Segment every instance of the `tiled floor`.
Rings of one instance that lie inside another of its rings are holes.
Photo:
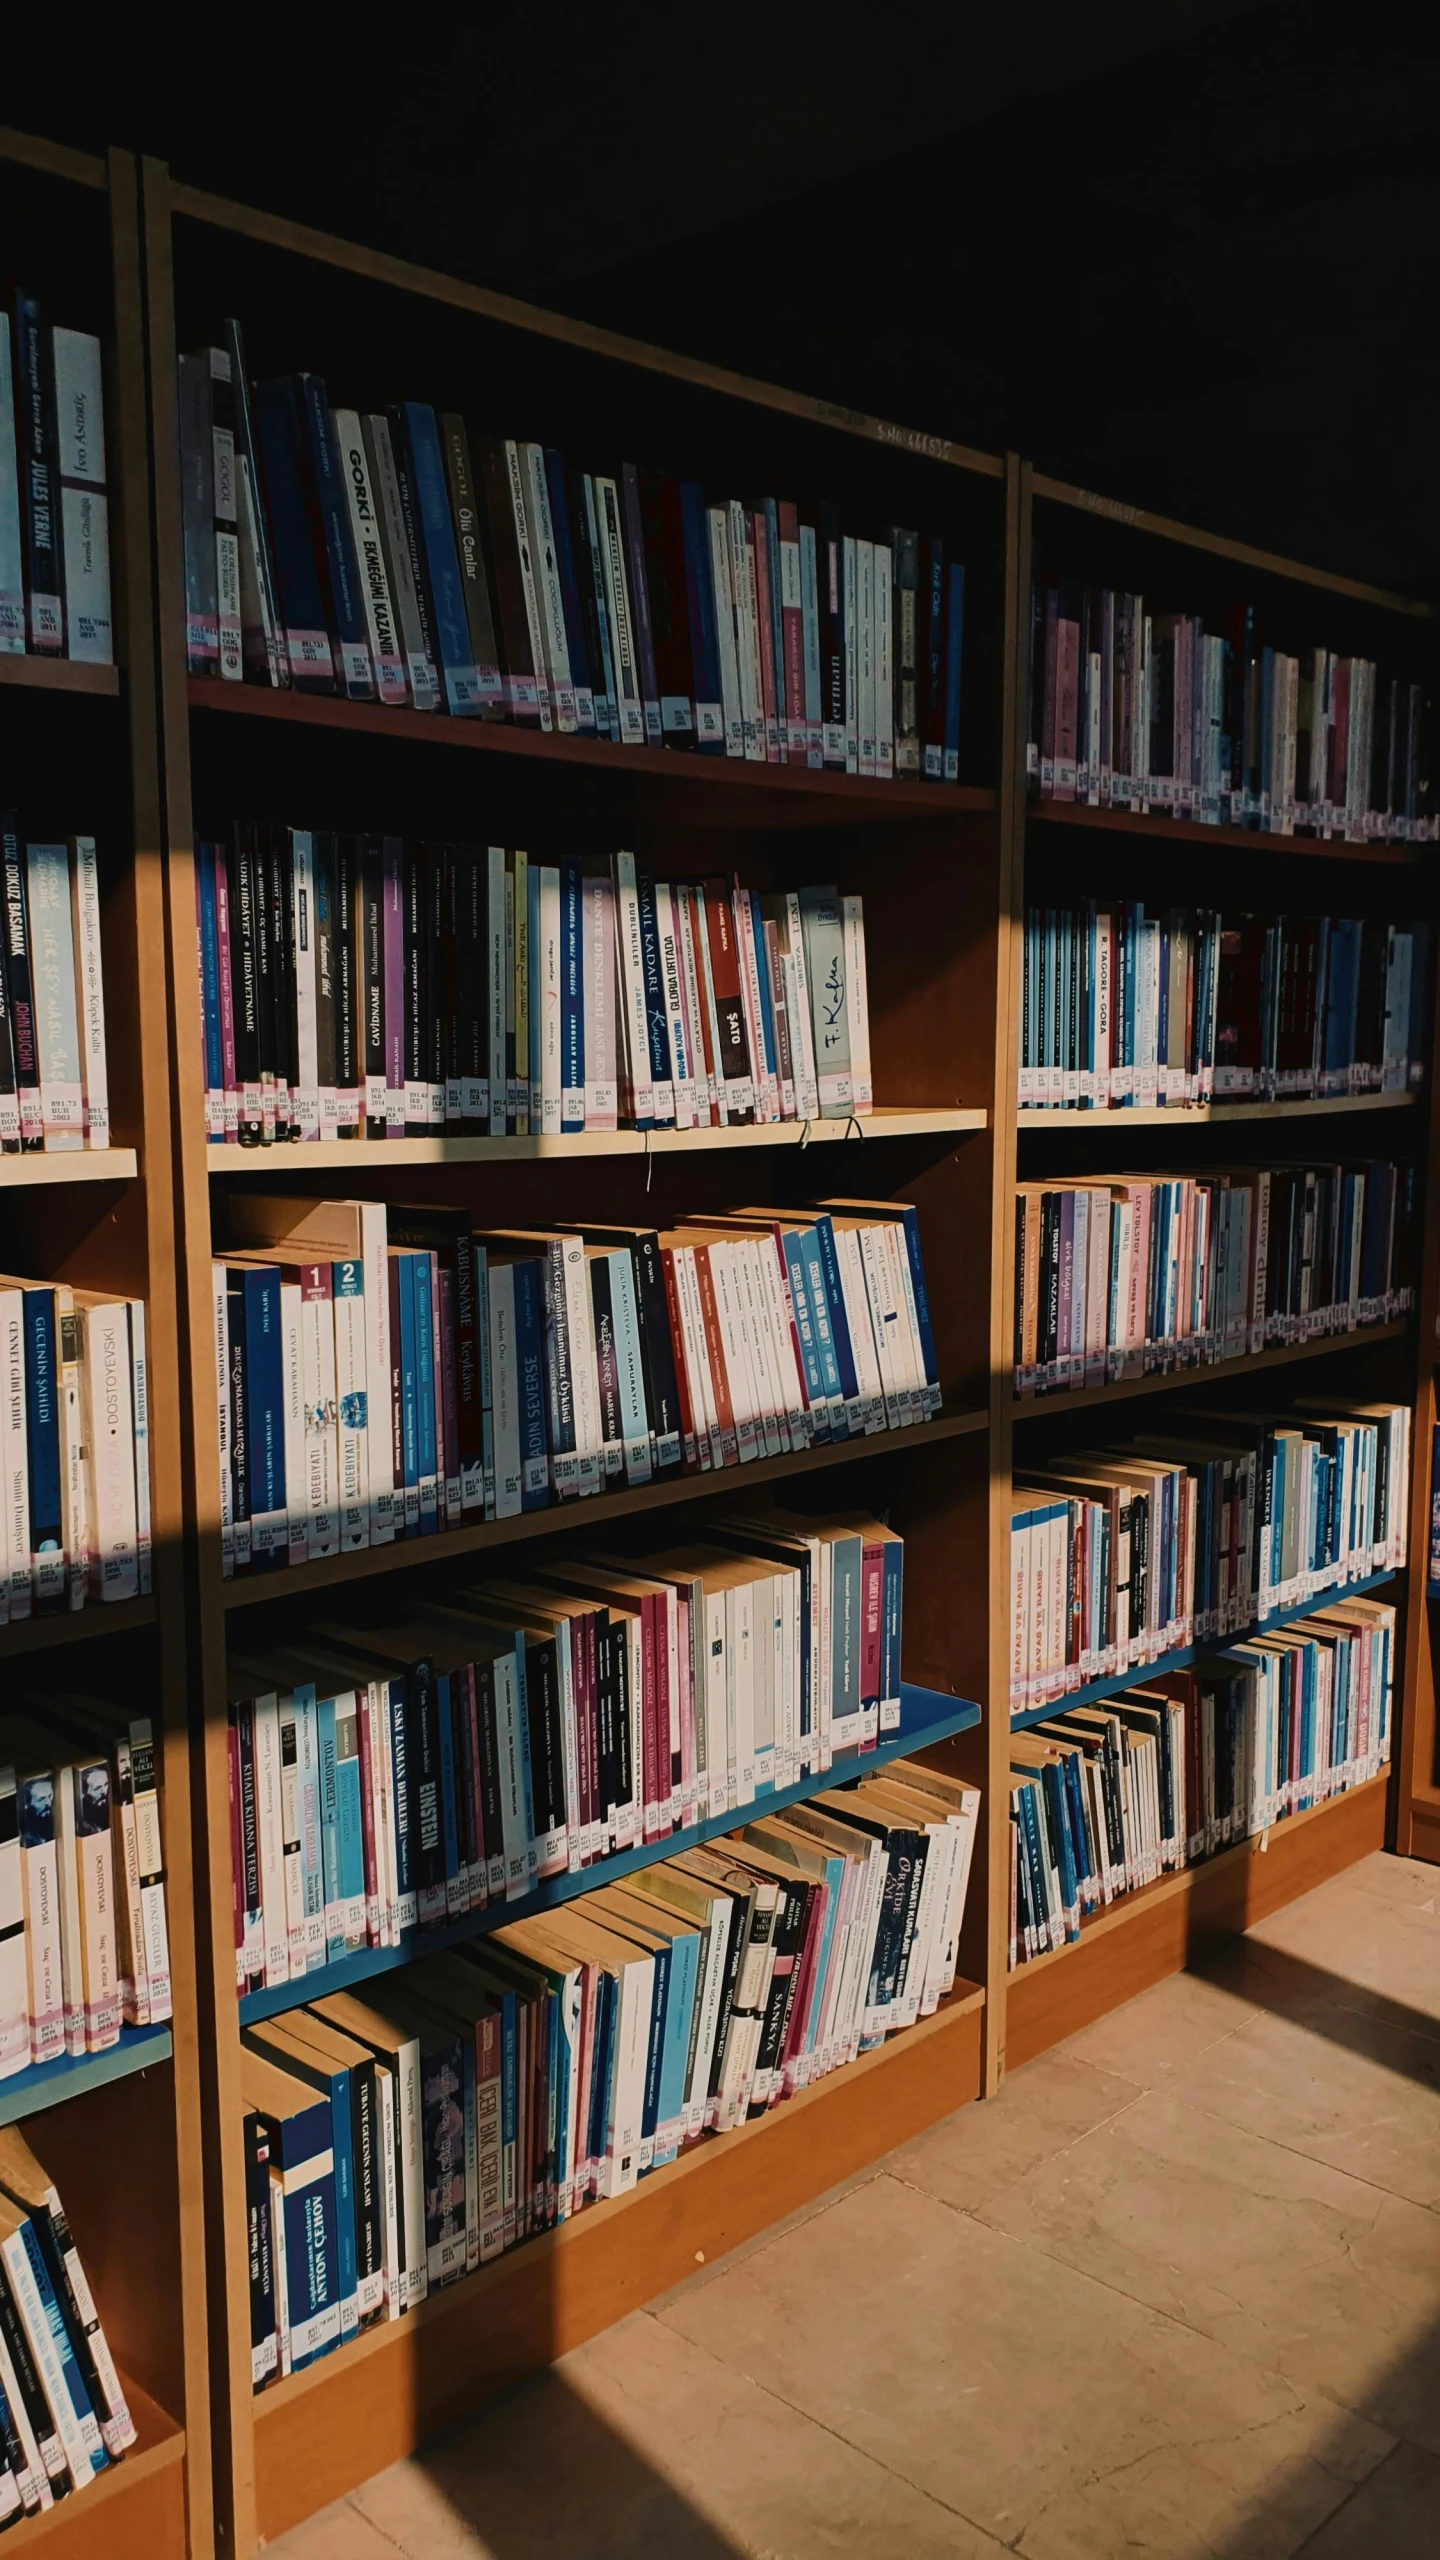
[[[597,2339],[463,2433],[387,2472],[274,2547],[293,2560],[837,2560],[845,2554],[967,2560],[1011,2550],[1031,2560],[1435,2560],[1440,2551],[1440,1870],[1376,1856],[1260,1928],[1211,1968],[1162,1986],[1012,2077],[995,2103],[967,2108],[828,2200]]]

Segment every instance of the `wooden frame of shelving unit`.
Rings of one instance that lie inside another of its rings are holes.
[[[201,1813],[209,1890],[200,1917],[216,2490],[220,2538],[240,2555],[641,2300],[783,2213],[993,2082],[999,2059],[982,1985],[993,1976],[994,1908],[1005,1844],[990,1729],[960,1703],[991,1691],[995,1367],[993,1135],[997,1071],[1009,1038],[993,964],[1014,806],[1009,770],[1017,675],[1018,466],[627,341],[181,186],[143,166],[166,819],[189,1515],[195,1526]],[[956,1705],[943,1761],[987,1790],[958,1989],[939,2015],[742,2135],[711,2145],[441,2296],[412,2318],[257,2396],[251,2392],[225,1717],[227,1636],[334,1607],[331,1585],[392,1587],[396,1572],[435,1584],[485,1551],[560,1532],[579,1539],[662,1509],[692,1527],[716,1493],[729,1504],[778,1479],[781,1498],[821,1508],[834,1470],[835,1500],[885,1502],[907,1538],[905,1676]],[[665,1223],[671,1208],[845,1191],[914,1198],[921,1213],[945,1400],[938,1422],[904,1433],[612,1498],[576,1516],[541,1513],[251,1583],[221,1579],[209,1272],[230,1189],[263,1169],[204,1140],[192,853],[195,827],[307,807],[338,824],[477,834],[530,846],[561,827],[588,850],[623,846],[682,873],[739,861],[754,881],[831,878],[866,892],[876,1112],[860,1145],[835,1130],[741,1131],[644,1142],[423,1141],[271,1156],[267,1178],[373,1197],[481,1202],[487,1218],[636,1214]],[[940,528],[966,566],[971,755],[960,786],[884,783],[608,746],[186,678],[174,391],[176,348],[205,340],[234,312],[256,371],[317,363],[370,406],[409,384],[479,414],[530,415],[568,449],[637,452],[746,487],[795,485],[845,498],[854,518]]]
[[[213,2551],[191,1841],[179,1367],[177,1361],[170,1072],[161,981],[154,968],[164,929],[138,174],[133,158],[117,151],[103,159],[0,131],[0,191],[14,266],[29,268],[53,312],[97,331],[104,344],[115,668],[0,658],[0,735],[7,794],[55,833],[94,832],[100,851],[108,1060],[114,1140],[109,1151],[3,1159],[5,1264],[146,1301],[154,1555],[152,1597],[0,1628],[0,1681],[84,1687],[91,1660],[122,1679],[155,1710],[162,1742],[173,2027],[124,2032],[119,2048],[0,2083],[0,2121],[35,2115],[30,2138],[60,2189],[139,2425],[139,2446],[88,2490],[16,2529],[12,2548],[40,2547],[71,2560],[179,2560]]]

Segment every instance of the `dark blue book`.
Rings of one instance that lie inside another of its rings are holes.
[[[245,2032],[245,2041],[266,2059],[293,2076],[327,2102],[330,2107],[335,2188],[336,2286],[342,2337],[358,2331],[358,2268],[351,2074],[345,2065],[331,2069],[319,2053],[310,2054],[287,2040],[284,2022],[274,2039],[267,2035],[266,2024]]]
[[[850,1434],[856,1434],[862,1429],[861,1398],[846,1312],[832,1223],[827,1215],[816,1216],[813,1229],[818,1249],[832,1343]]]
[[[963,649],[965,572],[961,564],[951,563],[948,570],[946,633],[943,777],[946,782],[958,782],[958,761],[961,703],[961,678]]]
[[[22,1308],[26,1378],[25,1390],[33,1605],[38,1610],[63,1608],[67,1593],[61,1493],[59,1347],[54,1290],[40,1286],[24,1290]]]
[[[699,483],[682,481],[679,492],[684,549],[685,579],[693,671],[696,742],[700,751],[723,755],[726,751],[718,631],[708,528],[703,489]]]
[[[215,874],[216,848],[210,841],[196,843],[198,927],[199,931],[207,1116],[207,1138],[212,1142],[223,1141],[224,1087],[218,935]]]
[[[414,1303],[414,1325],[418,1486],[421,1535],[434,1535],[441,1524],[436,1421],[436,1395],[434,1261],[430,1252],[416,1251],[409,1256]]]
[[[585,1122],[583,892],[581,869],[577,861],[560,864],[560,1026],[561,1131],[583,1130]]]
[[[549,1498],[549,1469],[546,1430],[547,1391],[544,1370],[543,1266],[538,1260],[522,1259],[513,1265],[517,1362],[517,1398],[522,1488],[522,1510],[544,1507]]]
[[[278,2177],[285,2246],[283,2322],[289,2336],[291,2370],[300,2371],[338,2345],[341,2338],[333,2123],[330,2102],[277,2063],[242,2046],[241,2083],[243,2097],[263,2124],[269,2140],[271,2182]]]
[[[454,1707],[451,1675],[437,1672],[434,1678],[439,1774],[443,1863],[447,1916],[459,1916],[467,1901],[461,1892],[460,1774],[456,1760]],[[459,1687],[459,1673],[455,1674],[455,1685]]]
[[[578,733],[594,735],[597,727],[595,693],[603,688],[603,672],[592,660],[582,602],[581,584],[576,545],[576,529],[572,524],[563,456],[555,448],[546,448],[544,461],[556,566],[560,584],[570,675],[575,694]]]
[[[278,2370],[277,2329],[269,2167],[270,2149],[268,2132],[261,2117],[248,2111],[244,2122],[247,2254],[251,2341],[252,2385],[256,2390]]]
[[[405,1536],[420,1535],[420,1479],[415,1296],[410,1269],[413,1253],[392,1250],[390,1261],[392,1276],[392,1359],[396,1372],[398,1419],[397,1480],[403,1492]]]
[[[435,412],[423,403],[406,402],[400,410],[408,452],[410,492],[427,581],[435,641],[449,711],[455,716],[477,716],[484,707],[474,664],[466,604],[449,503],[444,457]]]
[[[285,1423],[280,1274],[274,1265],[244,1266],[241,1278],[244,1365],[242,1382],[247,1501],[252,1567],[257,1571],[277,1569],[289,1555],[284,1437]],[[234,1306],[232,1271],[232,1325]]]
[[[350,699],[374,699],[376,691],[365,609],[334,425],[322,377],[302,372],[297,383],[306,429],[306,451],[313,510],[320,525],[329,588],[330,622],[336,648],[342,689]]]
[[[432,1662],[424,1656],[408,1666],[405,1676],[405,1721],[408,1746],[412,1817],[412,1852],[418,1924],[423,1928],[442,1924],[446,1916],[445,1859],[438,1688]]]
[[[288,375],[255,385],[254,415],[291,683],[302,689],[331,693],[337,690],[334,658],[325,605],[325,580],[306,494],[303,434],[295,384]]]

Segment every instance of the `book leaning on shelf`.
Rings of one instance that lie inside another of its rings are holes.
[[[935,2010],[952,1989],[980,1798],[977,1790],[904,1759],[863,1783],[749,1822],[741,1830],[366,1986],[358,1996],[334,1992],[242,2031],[241,2070],[254,2386],[303,2368],[601,2198],[619,2196],[696,2144],[744,2125]]]
[[[958,781],[965,572],[937,538],[894,526],[844,531],[839,508],[774,498],[709,504],[702,484],[623,463],[614,476],[577,469],[553,446],[471,434],[463,416],[409,401],[371,415],[332,405],[317,373],[250,381],[237,322],[226,323],[226,344],[180,358],[179,386],[187,661],[191,674],[323,692],[394,707],[510,721],[542,731],[862,775]]]
[[[1327,917],[1231,915],[1177,906],[1148,916],[1142,902],[1090,900],[1085,906],[1028,907],[1023,952],[1019,1107],[1025,1109],[1159,1107],[1257,1098],[1269,1102],[1404,1093],[1421,1085],[1429,1046],[1429,925]]]
[[[152,1721],[87,1698],[49,1691],[42,1696],[7,1700],[0,1734],[0,2079],[61,2059],[104,2051],[120,2042],[122,2027],[161,2025],[172,2013],[156,1746]]]
[[[1156,610],[1140,595],[1049,579],[1034,590],[1028,772],[1043,799],[1345,841],[1434,842],[1440,822],[1433,807],[1433,706],[1428,686],[1403,674],[1384,674],[1372,660],[1313,646],[1291,655],[1262,638],[1262,615],[1245,605],[1219,616]]]
[[[213,1268],[222,1570],[268,1571],[355,1549],[650,1483],[671,1474],[719,1470],[932,1420],[942,1402],[916,1213],[911,1204],[835,1201],[804,1209],[747,1208],[658,1230],[617,1226],[476,1232],[466,1210],[238,1195],[226,1212],[237,1243]]]
[[[696,1543],[627,1561],[600,1556],[464,1585],[391,1627],[321,1627],[273,1655],[233,1661],[230,1748],[237,1990],[242,1994],[321,1971],[363,1947],[399,1947],[424,1930],[527,1895],[547,1881],[765,1800],[832,1766],[851,1774],[900,1719],[903,1540],[866,1514],[818,1523],[776,1511],[759,1520],[710,1519]]]
[[[1199,1367],[1396,1320],[1413,1305],[1416,1172],[1412,1165],[1371,1162],[1232,1169],[1208,1176],[1113,1176],[1078,1182],[1024,1183],[1017,1192],[1015,1378],[1016,1394],[1077,1390],[1185,1367]]]
[[[43,2511],[84,2488],[137,2442],[136,2428],[59,2194],[16,2125],[0,2128],[0,2528]]]
[[[23,842],[12,812],[0,811],[0,862],[3,866],[3,914],[0,918],[0,1151],[67,1151],[110,1145],[98,874],[94,838],[76,837],[65,843]]]
[[[0,308],[0,654],[35,654],[93,664],[110,664],[113,658],[108,542],[108,508],[100,341],[92,335],[46,322],[37,295],[17,285],[8,311]]]
[[[1109,1699],[1070,1708],[1011,1737],[1011,1968],[1082,1936],[1087,1916],[1172,1871],[1193,1866],[1287,1817],[1376,1778],[1390,1761],[1396,1616],[1393,1605],[1355,1598]]]
[[[638,870],[631,854],[543,866],[519,851],[236,822],[230,844],[196,843],[197,926],[208,1140],[245,1146],[454,1134],[532,1135],[864,1117],[873,1109],[863,900],[822,886],[761,896],[731,874],[670,883]]]
[[[144,1304],[62,1284],[37,1283],[0,1274],[0,1597],[0,1623],[149,1594],[151,1554],[147,1365]]]
[[[1411,1416],[1408,1406],[1300,1399],[1290,1415],[1178,1411],[1168,1432],[1146,1435],[1127,1449],[1069,1455],[1027,1472],[1013,1490],[1010,1561],[1011,1713],[1024,1716],[1094,1682],[1144,1670],[1179,1649],[1247,1634],[1285,1610],[1299,1609],[1405,1564]]]

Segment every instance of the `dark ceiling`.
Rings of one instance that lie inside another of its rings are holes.
[[[87,28],[84,78],[57,80],[51,31],[6,42],[6,118],[91,147],[127,141],[167,159],[185,178],[628,330],[991,449],[1009,445],[1086,484],[1363,576],[1440,595],[1440,509],[1433,461],[1440,236],[1440,9],[1323,0],[1124,0],[1015,8],[727,5],[684,20],[648,0],[618,16],[560,6],[465,24],[429,10],[415,57],[386,49],[377,25],[259,11],[231,18],[224,76],[191,78],[197,14],[175,48]]]

